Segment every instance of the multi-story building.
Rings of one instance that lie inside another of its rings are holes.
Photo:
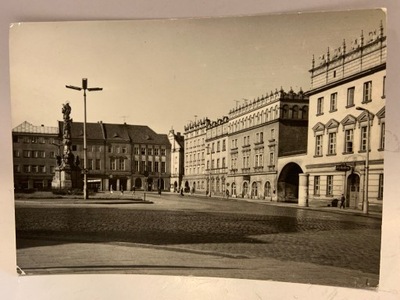
[[[111,124],[100,122],[96,123],[87,123],[87,149],[88,189],[117,191],[130,191],[134,187],[138,189],[155,190],[159,189],[164,190],[170,190],[170,180],[171,144],[169,143],[168,136],[164,134],[157,134],[147,126],[132,125],[126,124]],[[73,122],[71,127],[72,145],[72,151],[75,157],[79,157],[81,169],[84,164],[83,159],[83,123]],[[60,122],[60,133],[64,123]]]
[[[372,32],[366,37],[362,32],[360,37],[351,43],[344,41],[340,47],[321,56],[317,61],[313,58],[311,71],[311,89],[307,94],[310,98],[310,105],[308,139],[308,163],[306,167],[309,185],[308,192],[310,203],[325,205],[335,198],[340,198],[341,194],[345,194],[347,206],[355,208],[361,208],[367,191],[369,204],[380,206],[382,202],[383,192],[383,152],[385,144],[385,110],[386,52],[386,37],[381,24],[378,33]]]
[[[205,118],[190,123],[184,127],[184,150],[185,154],[184,165],[184,176],[183,180],[184,184],[184,188],[186,192],[205,192],[207,188],[205,174],[205,146],[206,130],[210,120]]]
[[[14,181],[15,190],[26,190],[28,189],[43,190],[51,189],[51,184],[54,174],[54,170],[56,166],[56,157],[60,152],[58,141],[58,127],[40,126],[35,126],[25,121],[12,130],[13,144]]]
[[[288,93],[281,89],[253,100],[230,111],[229,116],[229,133],[228,137],[229,147],[229,170],[228,181],[231,195],[240,197],[286,201],[298,198],[298,180],[297,175],[302,172],[301,167],[293,168],[293,172],[285,172],[286,175],[278,178],[279,171],[277,167],[279,158],[292,155],[305,154],[307,147],[308,99],[301,90],[296,94],[291,88]]]
[[[228,142],[228,130],[229,120],[227,116],[222,118],[208,123],[206,130],[206,138],[205,142],[206,154],[206,175],[207,176],[206,183],[206,191],[211,192],[211,195],[216,195],[221,196],[226,195],[227,186],[228,164],[228,152],[227,148]]]
[[[168,133],[168,138],[171,145],[171,164],[170,162],[171,170],[171,176],[170,183],[171,181],[171,186],[170,190],[173,192],[177,192],[182,184],[182,182],[184,171],[184,136],[182,136],[180,132],[175,133],[173,129]]]

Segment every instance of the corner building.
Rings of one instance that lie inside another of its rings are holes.
[[[362,209],[365,193],[368,186],[368,201],[371,206],[381,206],[383,195],[383,183],[385,135],[385,105],[386,97],[385,92],[386,70],[386,37],[381,24],[379,29],[366,36],[363,34],[351,43],[344,41],[337,49],[329,50],[317,60],[312,59],[311,78],[311,89],[307,94],[310,98],[310,112],[309,117],[307,166],[306,167],[308,186],[308,199],[310,203],[326,206],[335,198],[340,198],[342,193],[346,196],[346,207]],[[368,146],[369,150],[368,164],[370,170],[366,169]],[[366,170],[370,178],[366,183],[366,179]]]
[[[276,201],[292,201],[297,202],[298,194],[298,174],[303,172],[301,167],[293,163],[288,165],[283,173],[278,168],[278,161],[283,158],[305,154],[307,149],[308,99],[301,89],[297,94],[291,89],[287,92],[281,89],[258,98],[249,103],[237,107],[229,112],[228,141],[229,146],[228,183],[230,187],[230,194],[234,197],[261,199]]]

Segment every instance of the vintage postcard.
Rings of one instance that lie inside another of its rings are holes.
[[[266,280],[367,289],[379,286],[382,213],[384,203],[387,30],[385,10],[377,9],[368,10],[195,19],[32,23],[14,23],[10,29],[10,68],[16,232],[17,271],[22,276],[49,274],[125,274],[171,275]]]

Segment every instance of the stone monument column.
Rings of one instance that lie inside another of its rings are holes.
[[[55,174],[53,178],[52,185],[52,189],[70,189],[73,187],[72,180],[72,170],[74,166],[74,156],[71,150],[71,127],[72,119],[70,118],[71,108],[68,102],[67,104],[63,104],[62,110],[63,116],[63,125],[62,132],[63,136],[62,147],[62,154],[57,157],[57,166],[55,169]]]

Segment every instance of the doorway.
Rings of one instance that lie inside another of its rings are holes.
[[[347,184],[346,205],[348,207],[354,208],[358,208],[359,201],[360,183],[360,176],[357,174],[352,173],[354,174],[349,175],[347,180]]]

